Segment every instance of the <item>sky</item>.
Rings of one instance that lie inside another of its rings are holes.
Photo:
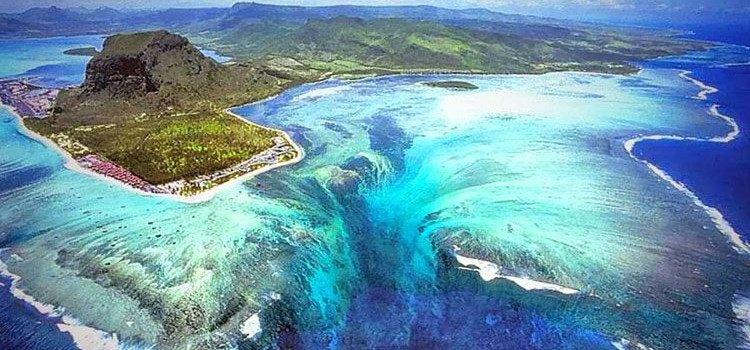
[[[435,1],[413,0],[306,0],[302,1],[286,0],[255,0],[264,3],[287,4],[310,6],[344,4],[367,5],[403,5],[426,4],[452,8],[481,7],[511,13],[519,13],[562,18],[600,20],[614,20],[624,23],[632,23],[669,20],[686,22],[707,21],[733,21],[750,22],[750,0],[713,0],[709,2],[701,0],[439,0]],[[93,8],[104,6],[120,8],[211,7],[227,7],[240,0],[161,0],[157,2],[149,0],[0,0],[0,12],[19,12],[34,6],[46,7],[51,6],[65,7],[82,6]]]

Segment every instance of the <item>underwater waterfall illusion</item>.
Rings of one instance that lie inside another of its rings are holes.
[[[741,241],[733,242],[692,199],[627,154],[626,140],[645,135],[677,135],[704,138],[726,135],[732,131],[726,120],[710,115],[712,101],[693,98],[701,90],[679,74],[687,66],[698,70],[706,60],[730,63],[749,49],[727,45],[672,61],[645,62],[641,73],[630,76],[556,72],[537,76],[456,76],[480,87],[472,92],[430,88],[419,83],[445,78],[437,76],[401,76],[349,81],[330,80],[293,89],[272,99],[233,110],[252,121],[288,131],[306,153],[305,160],[224,189],[211,201],[192,205],[143,195],[64,169],[61,156],[17,132],[17,119],[7,110],[0,111],[0,241],[4,273],[2,290],[3,322],[23,329],[48,335],[35,341],[59,348],[73,348],[75,331],[55,332],[57,324],[97,330],[102,337],[115,337],[120,346],[132,348],[202,346],[253,348],[374,348],[613,349],[644,346],[656,349],[708,349],[741,347],[743,326],[738,316],[749,304],[750,266]],[[96,36],[23,41],[12,44],[35,53],[37,66],[24,68],[53,85],[74,82],[83,75],[81,57],[60,56],[58,48],[102,40]],[[59,307],[48,315],[17,305],[25,302],[11,295],[11,276],[18,276],[14,287],[35,303]],[[21,60],[20,53],[0,49],[1,61]],[[4,77],[26,73],[2,71]]]

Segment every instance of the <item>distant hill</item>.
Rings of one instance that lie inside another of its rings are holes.
[[[54,23],[65,22],[85,22],[93,19],[85,17],[83,13],[80,13],[73,10],[60,8],[56,6],[52,6],[47,8],[36,7],[25,11],[18,16],[30,22]]]
[[[257,3],[238,3],[229,8],[209,8],[122,12],[109,8],[89,9],[34,8],[21,14],[0,16],[0,28],[5,36],[39,36],[126,32],[165,29],[182,34],[203,47],[209,47],[240,61],[267,61],[279,57],[289,57],[322,71],[349,74],[375,74],[416,71],[495,73],[538,73],[562,70],[578,70],[627,74],[635,70],[628,62],[706,48],[705,44],[671,39],[668,35],[673,33],[648,29],[602,26],[529,16],[511,15],[483,9],[448,9],[431,6],[358,6],[348,5],[315,7],[270,5]]]
[[[393,18],[402,18],[414,20],[427,20],[459,26],[476,22],[483,22],[567,26],[584,24],[561,20],[530,16],[508,14],[482,9],[449,9],[432,6],[361,6],[349,5],[327,6],[287,6],[240,2],[228,8],[206,8],[128,11],[124,12],[105,7],[95,9],[50,7],[46,8],[34,8],[20,14],[4,14],[0,16],[20,25],[0,31],[0,36],[5,35],[45,36],[83,34],[95,32],[111,34],[124,31],[138,31],[152,29],[167,29],[184,33],[207,31],[218,32],[234,29],[260,21],[286,22],[300,25],[312,19],[329,19],[337,17],[350,17],[366,19]],[[74,21],[79,25],[75,28],[68,25]]]
[[[34,24],[24,22],[17,19],[4,16],[0,16],[0,33],[7,35],[13,35],[19,33],[27,33],[34,32],[38,31],[38,26]]]
[[[289,56],[335,71],[341,70],[337,65],[344,67],[352,64],[360,68],[373,67],[402,70],[425,70],[429,69],[452,71],[503,72],[534,71],[534,64],[526,58],[530,55],[546,52],[554,53],[554,49],[541,42],[532,42],[501,34],[489,35],[484,38],[462,29],[427,21],[411,21],[403,19],[382,19],[368,20],[346,17],[336,17],[331,19],[311,20],[299,27],[281,25],[266,21],[246,26],[216,41],[232,46],[226,50],[238,56],[261,57],[266,55]]]
[[[355,17],[365,19],[390,18],[402,18],[428,20],[449,20],[466,19],[486,21],[496,21],[518,23],[537,23],[560,22],[560,21],[531,16],[506,14],[485,9],[449,9],[426,5],[408,6],[370,6],[348,5],[307,7],[303,6],[283,6],[241,2],[233,5],[226,19],[240,21],[250,18],[293,20],[326,19],[337,17]]]
[[[658,33],[647,31],[609,31],[598,29],[556,27],[546,24],[526,24],[498,22],[467,21],[463,27],[434,21],[397,18],[366,19],[349,17],[310,19],[301,24],[293,20],[260,20],[263,16],[259,15],[258,20],[234,27],[198,34],[205,45],[212,47],[227,55],[247,60],[281,56],[292,57],[318,69],[339,73],[432,71],[437,72],[508,73],[539,73],[561,70],[577,70],[618,73],[625,73],[635,71],[627,62],[705,48],[705,44],[675,40]],[[266,9],[276,16],[282,16],[286,8],[252,5],[252,10]]]

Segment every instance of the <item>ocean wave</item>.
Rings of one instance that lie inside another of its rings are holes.
[[[255,313],[243,322],[240,327],[240,333],[244,335],[246,339],[252,339],[256,336],[262,332],[262,329],[260,321],[260,317],[259,313]]]
[[[712,66],[712,67],[717,68],[728,68],[742,66],[750,66],[750,61],[746,62],[738,62],[721,64]]]
[[[719,91],[718,89],[712,86],[707,85],[701,81],[694,78],[689,75],[693,73],[687,70],[683,70],[677,75],[680,77],[689,81],[695,85],[700,88],[700,92],[695,96],[693,98],[701,100],[707,100],[707,96],[710,94],[713,94]]]
[[[628,340],[626,339],[621,339],[621,340],[614,342],[612,342],[612,344],[616,349],[621,350],[655,350],[652,348],[648,347],[643,344],[639,343],[634,344]]]
[[[312,90],[304,93],[293,98],[291,102],[299,102],[304,100],[313,99],[318,99],[324,97],[332,96],[337,94],[351,89],[351,86],[347,85],[338,86],[316,89]]]
[[[741,334],[743,343],[738,348],[747,350],[750,349],[750,297],[742,296],[737,296],[735,300],[732,305],[735,314],[737,318],[741,323],[738,327]]]
[[[645,165],[656,175],[671,185],[690,198],[694,204],[704,210],[709,216],[719,231],[726,235],[737,251],[744,253],[750,253],[750,247],[726,219],[719,210],[706,204],[686,185],[674,179],[665,171],[659,168],[654,164],[639,158],[633,153],[633,149],[638,142],[649,140],[667,140],[724,143],[728,143],[737,138],[740,134],[740,130],[738,125],[734,119],[721,113],[718,104],[713,104],[709,109],[709,114],[723,120],[733,129],[725,135],[705,138],[706,137],[695,137],[672,135],[656,135],[640,136],[626,140],[624,143],[624,147],[630,157],[635,160]],[[702,100],[706,100],[708,94],[718,93],[718,89],[689,76],[690,71],[683,71],[677,75],[697,85],[701,90],[694,98]]]

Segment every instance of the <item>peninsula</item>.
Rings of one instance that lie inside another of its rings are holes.
[[[72,156],[80,166],[117,180],[139,190],[151,193],[191,196],[237,177],[298,159],[302,152],[284,132],[251,123],[227,111],[228,108],[269,97],[289,87],[309,80],[310,76],[296,75],[291,68],[282,76],[268,66],[245,64],[226,66],[204,56],[186,38],[163,31],[111,36],[106,40],[102,52],[96,53],[87,66],[85,80],[82,86],[59,91],[49,116],[32,115],[23,122],[29,129],[47,138]],[[30,116],[17,108],[26,117]]]

